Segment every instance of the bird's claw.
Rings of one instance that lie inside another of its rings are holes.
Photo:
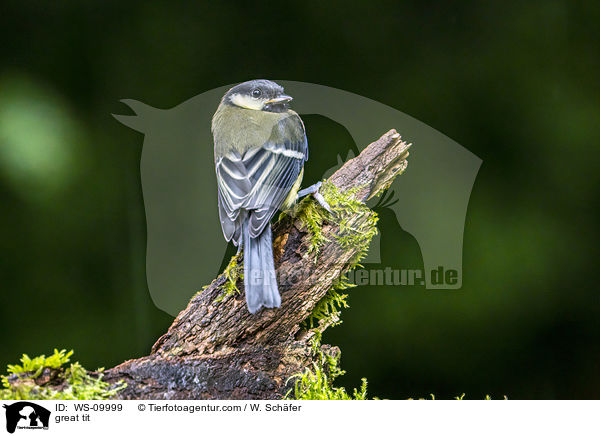
[[[319,190],[322,184],[323,183],[319,181],[313,185],[298,192],[297,199],[299,199],[307,195],[312,194],[315,199],[321,206],[331,214],[332,212],[331,208],[324,198],[320,193]]]

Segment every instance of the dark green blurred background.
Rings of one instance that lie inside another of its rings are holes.
[[[600,141],[600,5],[596,2],[465,2],[452,6],[443,2],[278,2],[260,7],[247,4],[179,4],[175,2],[71,1],[43,2],[5,0],[0,7],[0,238],[1,247],[0,368],[23,354],[49,353],[53,347],[75,348],[77,359],[87,367],[109,366],[148,353],[150,345],[170,325],[170,317],[153,306],[145,282],[145,222],[139,175],[142,136],[114,121],[110,113],[129,113],[118,100],[129,97],[165,109],[212,88],[257,77],[306,81],[344,89],[390,105],[441,131],[484,159],[470,202],[465,231],[463,289],[459,291],[428,291],[420,287],[367,287],[352,289],[343,324],[327,332],[324,340],[342,347],[342,365],[348,372],[338,382],[352,388],[367,376],[371,395],[392,399],[433,395],[444,399],[466,392],[468,398],[496,397],[523,398],[598,398],[600,393],[600,295],[598,287],[598,248]],[[382,265],[403,268],[421,267],[420,250],[414,239],[399,227],[391,210],[381,210]],[[350,141],[346,130],[328,120],[306,117],[311,144]],[[315,168],[329,168],[331,156],[312,148],[307,178],[319,177]]]

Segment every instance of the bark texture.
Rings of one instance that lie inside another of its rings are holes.
[[[342,203],[334,207],[334,213],[320,222],[318,240],[316,245],[315,230],[303,217],[307,207],[318,208],[310,198],[303,201],[296,216],[286,216],[273,225],[275,264],[279,279],[282,303],[279,309],[264,309],[253,315],[247,311],[243,289],[243,281],[229,271],[224,272],[202,291],[195,295],[166,332],[153,346],[150,355],[125,362],[106,371],[105,380],[113,383],[123,379],[127,384],[127,388],[119,392],[119,397],[125,399],[280,399],[294,386],[294,377],[312,365],[315,355],[310,341],[317,331],[324,331],[336,318],[322,319],[311,329],[307,322],[315,308],[364,248],[362,236],[373,221],[374,213],[364,206],[360,209],[348,208]],[[331,192],[352,197],[354,202],[365,202],[388,187],[406,168],[409,144],[403,141],[395,130],[391,130],[363,150],[360,155],[347,162],[327,180]],[[321,345],[321,352],[334,356],[340,352],[336,347]],[[224,293],[233,280],[241,292]],[[351,243],[353,236],[361,243]]]

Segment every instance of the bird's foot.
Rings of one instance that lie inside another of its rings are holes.
[[[296,199],[297,200],[307,195],[312,194],[315,199],[322,207],[330,213],[333,213],[329,205],[324,198],[320,193],[319,190],[322,184],[323,183],[319,181],[313,185],[298,192]]]

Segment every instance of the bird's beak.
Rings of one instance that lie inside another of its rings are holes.
[[[290,96],[286,95],[282,95],[278,97],[273,99],[271,99],[266,101],[265,104],[277,104],[291,101],[293,98]]]

